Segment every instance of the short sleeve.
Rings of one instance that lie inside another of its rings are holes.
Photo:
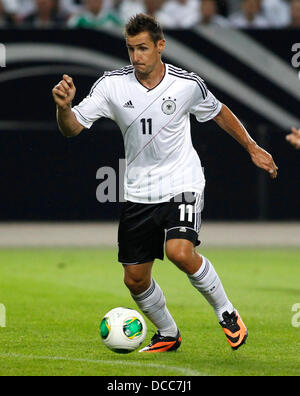
[[[89,129],[92,127],[93,123],[101,118],[106,118],[113,119],[114,117],[111,108],[109,104],[109,99],[106,93],[105,77],[103,77],[95,83],[91,90],[90,94],[78,105],[72,108],[72,112],[73,111],[79,123],[86,128]]]
[[[209,121],[213,119],[218,115],[222,108],[222,104],[207,88],[203,81],[201,79],[195,86],[194,94],[191,101],[190,109],[190,113],[195,115],[196,119],[200,122],[205,122]]]

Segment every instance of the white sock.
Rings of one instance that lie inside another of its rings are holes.
[[[161,335],[166,336],[176,337],[178,329],[176,324],[174,320],[168,310],[166,306],[166,300],[164,295],[161,289],[153,278],[151,285],[148,290],[138,295],[131,294],[136,303],[141,310],[150,321],[156,326],[159,331]]]
[[[234,308],[227,296],[220,280],[214,268],[208,259],[202,256],[203,260],[203,264],[200,268],[194,275],[188,276],[191,283],[206,299],[213,308],[218,318],[219,322],[223,321],[223,317],[222,314],[227,311],[231,314],[234,310]]]

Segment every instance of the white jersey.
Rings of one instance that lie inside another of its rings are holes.
[[[203,195],[205,184],[205,179],[199,157],[192,144],[190,122],[190,114],[194,114],[199,122],[206,122],[217,116],[221,109],[222,105],[207,88],[202,79],[194,73],[190,73],[166,63],[166,73],[160,84],[151,90],[143,86],[136,77],[133,66],[128,66],[114,72],[107,72],[94,84],[89,95],[77,106],[72,109],[81,125],[87,128],[91,127],[95,121],[102,117],[114,120],[120,127],[124,140],[126,159],[126,167],[124,187],[125,193],[125,200],[140,203],[155,203],[166,202],[178,194],[185,192],[195,192]]]

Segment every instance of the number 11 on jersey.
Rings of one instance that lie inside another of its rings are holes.
[[[143,119],[141,119],[142,126],[143,130],[143,135],[150,134],[148,135],[152,135],[152,120],[151,118],[146,120],[144,117]]]

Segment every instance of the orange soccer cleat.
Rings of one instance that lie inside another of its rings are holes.
[[[247,329],[240,316],[236,309],[233,313],[229,314],[227,311],[222,315],[224,320],[220,324],[222,327],[225,334],[230,345],[233,350],[237,350],[241,346],[246,343],[248,335]]]
[[[147,346],[139,351],[140,352],[153,353],[166,352],[175,351],[180,347],[182,339],[179,330],[176,337],[164,336],[161,335],[159,331],[152,337],[151,343]]]

